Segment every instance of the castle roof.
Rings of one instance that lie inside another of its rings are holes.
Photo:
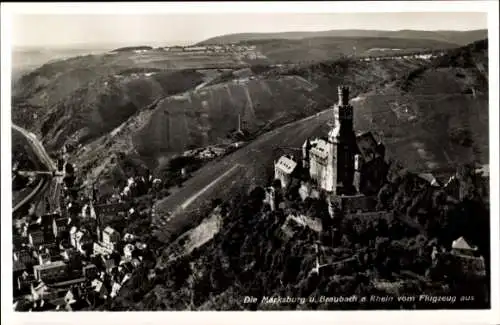
[[[316,139],[315,141],[311,142],[312,147],[311,148],[310,153],[315,155],[323,159],[327,158],[328,154],[328,142],[322,139]]]
[[[297,162],[286,156],[281,156],[275,166],[280,169],[284,172],[288,174],[290,174],[294,171],[297,166]]]

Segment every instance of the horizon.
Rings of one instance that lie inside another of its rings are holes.
[[[483,12],[401,12],[367,13],[356,13],[299,14],[293,13],[251,13],[247,14],[237,13],[229,15],[215,14],[186,14],[112,15],[13,15],[12,44],[13,49],[30,48],[63,48],[79,46],[87,47],[112,47],[118,45],[150,45],[154,46],[189,45],[215,37],[234,34],[257,34],[307,32],[320,32],[336,30],[419,31],[437,32],[444,31],[453,31],[462,32],[487,29],[487,14]]]
[[[202,40],[169,41],[146,41],[134,43],[130,43],[129,41],[94,43],[79,42],[63,44],[25,45],[19,45],[13,44],[12,46],[13,50],[44,49],[54,49],[58,48],[65,49],[83,50],[90,49],[111,49],[116,47],[114,46],[161,46],[189,46],[212,38],[230,35],[260,34],[262,35],[278,33],[313,33],[318,32],[341,31],[388,31],[399,32],[406,31],[429,32],[470,32],[484,30],[489,30],[486,28],[480,28],[478,29],[463,30],[443,29],[435,30],[413,29],[386,30],[382,29],[332,29],[312,31],[302,30],[292,30],[276,32],[245,32],[231,33],[219,35],[215,35]],[[82,48],[76,48],[73,46],[78,46]]]

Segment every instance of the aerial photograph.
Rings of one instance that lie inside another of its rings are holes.
[[[15,312],[148,311],[451,310],[482,310],[491,308],[489,90],[487,13],[481,12],[350,12],[346,13],[278,13],[106,15],[16,15],[12,20],[11,152],[12,204],[12,298],[9,303]]]

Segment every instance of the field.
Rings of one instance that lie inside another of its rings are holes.
[[[355,56],[360,57],[391,53],[396,54],[434,50],[443,50],[456,47],[458,46],[452,43],[430,40],[401,39],[393,38],[366,38],[330,37],[318,38],[320,37],[295,40],[276,39],[270,40],[259,40],[244,42],[249,44],[256,45],[258,50],[269,59],[275,62],[297,62],[322,61],[336,59],[345,56]]]
[[[138,152],[145,155],[179,152],[198,147],[202,147],[227,140],[230,133],[237,128],[239,114],[241,118],[242,128],[251,134],[261,132],[311,114],[327,107],[331,100],[322,96],[301,79],[295,76],[290,76],[279,79],[272,79],[236,80],[206,87],[196,91],[170,97],[160,101],[146,126],[135,137],[135,146]]]

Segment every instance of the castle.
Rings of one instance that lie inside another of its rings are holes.
[[[345,86],[338,86],[338,101],[333,108],[333,127],[328,133],[327,137],[306,139],[302,147],[302,163],[294,162],[293,157],[282,156],[275,165],[275,179],[279,179],[283,187],[287,186],[296,173],[296,168],[300,167],[308,177],[311,184],[332,196],[350,196],[358,194],[374,195],[378,192],[387,174],[388,165],[385,161],[385,148],[383,144],[377,142],[371,132],[364,133],[356,135],[353,123],[353,108],[349,103],[349,88]]]

